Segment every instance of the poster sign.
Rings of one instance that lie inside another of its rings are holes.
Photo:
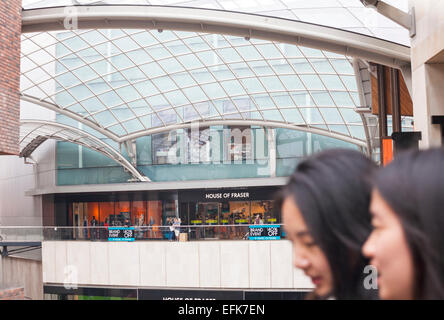
[[[280,240],[281,238],[281,226],[279,225],[250,225],[249,228],[249,240]]]
[[[135,239],[135,228],[133,227],[109,227],[108,230],[108,241],[134,241]]]

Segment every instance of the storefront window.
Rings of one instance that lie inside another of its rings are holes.
[[[109,226],[110,222],[110,216],[114,216],[115,212],[115,203],[113,202],[100,202],[100,219],[99,219],[102,224],[102,221],[105,225],[108,224]]]
[[[110,216],[110,225],[113,226],[123,226],[127,225],[127,226],[131,224],[131,218],[130,201],[119,201],[115,203],[116,207],[114,215]]]
[[[149,238],[152,239],[158,239],[162,237],[161,229],[158,227],[163,224],[162,223],[162,201],[147,201],[147,210],[148,214],[147,218],[148,220],[148,224],[151,228],[149,231]]]
[[[280,219],[279,218],[273,211],[273,201],[252,201],[251,204],[251,210],[252,214],[251,221],[252,224],[274,224],[279,223]]]
[[[135,226],[142,226],[147,224],[146,213],[147,215],[147,202],[145,201],[132,201],[131,211],[132,219],[132,224]]]
[[[78,228],[72,230],[68,228],[63,239],[107,239],[107,231],[101,226],[134,226],[136,239],[167,239],[169,230],[166,226],[172,225],[174,218],[181,217],[181,223],[180,232],[187,233],[189,240],[207,239],[243,239],[247,237],[250,224],[279,224],[281,220],[278,212],[273,211],[273,200],[250,200],[267,197],[269,193],[258,194],[256,190],[238,189],[230,190],[225,189],[205,191],[197,194],[192,191],[180,194],[180,202],[167,194],[161,196],[168,198],[163,200],[144,200],[145,194],[122,195],[122,201],[101,201],[71,202],[67,213],[69,224]]]

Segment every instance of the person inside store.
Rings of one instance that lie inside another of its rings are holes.
[[[373,230],[361,251],[370,259],[371,265],[376,267],[378,278],[379,294],[381,299],[427,299],[440,300],[444,299],[444,233],[442,229],[444,225],[444,148],[420,151],[414,150],[400,154],[388,165],[375,174],[373,181],[373,190],[370,208],[372,219]]]
[[[105,218],[104,227],[104,232],[105,236],[104,239],[106,240],[108,237],[108,232],[109,222],[108,218],[109,217]]]
[[[96,240],[97,236],[97,230],[96,225],[97,227],[98,223],[95,217],[96,216],[93,216],[90,223],[91,229],[91,240]]]
[[[314,291],[307,295],[307,299],[378,299],[377,289],[364,287],[364,279],[367,274],[363,272],[370,260],[362,255],[361,248],[371,231],[371,217],[369,211],[371,188],[370,177],[376,169],[376,165],[361,153],[357,151],[345,149],[331,149],[314,155],[299,164],[289,179],[287,185],[278,193],[276,209],[281,210],[286,237],[293,243],[293,262],[295,267],[303,270],[315,286]]]
[[[100,227],[99,230],[99,237],[101,240],[105,239],[105,235],[104,222],[102,221],[100,221],[99,226]]]
[[[83,225],[84,229],[83,227],[83,235],[85,239],[88,239],[88,221],[86,215],[84,218]]]

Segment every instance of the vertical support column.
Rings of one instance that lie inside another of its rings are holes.
[[[390,73],[391,87],[390,85],[391,90],[392,118],[392,123],[393,133],[402,131],[401,118],[400,92],[399,76],[399,72],[397,69],[391,68]]]
[[[380,163],[382,164],[384,163],[383,146],[383,138],[387,136],[388,132],[387,131],[387,116],[386,112],[387,108],[387,100],[385,88],[386,87],[385,74],[385,66],[379,65],[377,66],[378,86],[378,103],[379,109],[378,107],[379,129],[380,151]]]
[[[267,134],[268,139],[269,157],[270,177],[276,177],[276,155],[277,157],[276,148],[276,136],[275,129],[273,128],[268,128],[268,136]]]
[[[20,91],[20,59],[21,37],[21,0],[12,0],[4,2],[0,6],[0,53],[1,57],[0,62],[0,155],[19,155],[19,132],[20,110],[19,89]]]

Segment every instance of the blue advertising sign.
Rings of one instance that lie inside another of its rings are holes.
[[[108,241],[135,241],[135,228],[133,227],[109,227],[108,230]]]
[[[280,240],[281,238],[281,226],[279,225],[250,225],[249,228],[249,240]]]

